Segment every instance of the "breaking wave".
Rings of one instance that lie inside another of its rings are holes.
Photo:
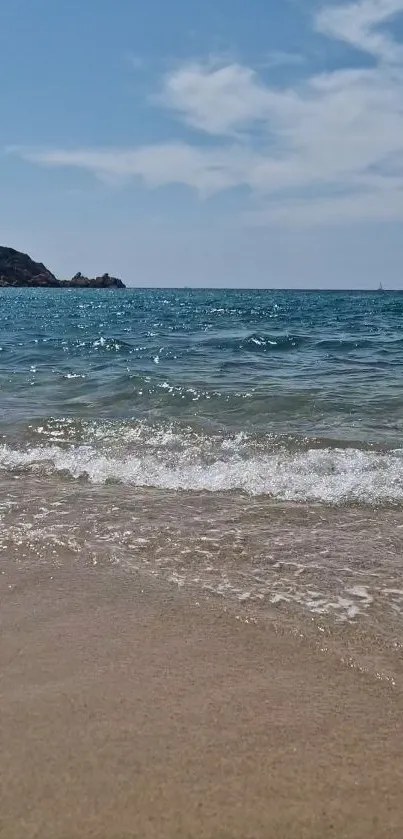
[[[47,442],[41,445],[17,446],[3,445],[0,449],[0,470],[4,472],[18,472],[27,470],[45,476],[56,474],[74,479],[83,479],[95,484],[117,482],[136,487],[153,487],[167,490],[223,492],[238,491],[255,496],[265,496],[284,501],[317,501],[333,504],[356,502],[375,504],[386,502],[399,502],[403,500],[403,449],[386,452],[353,448],[309,448],[304,451],[293,451],[281,446],[270,450],[246,444],[242,437],[221,441],[220,446],[196,436],[183,439],[180,446],[174,436],[162,435],[147,442],[142,434],[129,447],[127,439],[123,445],[102,445],[103,439],[82,444],[72,443]]]

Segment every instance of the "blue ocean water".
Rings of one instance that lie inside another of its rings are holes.
[[[318,292],[162,290],[97,291],[91,290],[0,290],[0,559],[4,570],[12,560],[17,568],[58,566],[66,562],[114,563],[247,606],[307,610],[314,619],[341,622],[364,619],[387,639],[394,639],[403,613],[401,562],[403,547],[403,295],[396,293],[322,293]]]
[[[3,470],[29,467],[84,477],[95,483],[109,481],[176,489],[238,490],[291,500],[358,501],[373,502],[403,499],[403,296],[398,293],[354,293],[224,290],[130,290],[124,291],[0,290],[0,463]]]

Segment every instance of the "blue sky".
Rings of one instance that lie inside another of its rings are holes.
[[[58,276],[67,277],[79,270],[91,274],[108,270],[132,285],[186,285],[266,287],[372,287],[382,280],[387,287],[403,288],[403,0],[366,0],[332,3],[307,0],[169,0],[3,0],[0,11],[0,242],[17,247],[44,261]]]

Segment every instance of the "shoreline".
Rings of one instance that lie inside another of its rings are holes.
[[[1,575],[2,628],[0,725],[2,743],[0,837],[7,839],[125,839],[129,837],[180,839],[303,839],[400,837],[403,826],[403,759],[401,748],[403,699],[401,689],[342,664],[331,652],[324,654],[313,644],[264,624],[244,623],[209,602],[192,603],[191,598],[159,582],[128,575],[117,568],[85,568],[73,565],[59,569]]]

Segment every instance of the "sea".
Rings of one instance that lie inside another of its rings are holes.
[[[70,564],[121,566],[135,585],[145,575],[187,591],[194,600],[207,597],[240,614],[310,621],[316,631],[372,632],[392,647],[401,648],[403,619],[403,294],[388,292],[350,292],[129,289],[125,291],[1,289],[0,298],[0,564],[4,576],[10,561],[22,571],[35,567],[51,569]]]

